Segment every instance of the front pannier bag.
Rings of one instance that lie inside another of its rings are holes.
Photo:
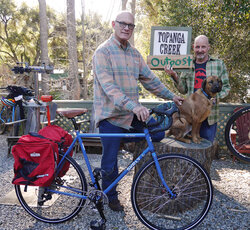
[[[29,185],[45,187],[50,186],[51,182],[53,181],[54,177],[55,170],[57,166],[59,154],[58,153],[58,147],[56,143],[43,137],[30,135],[24,135],[20,137],[16,145],[12,149],[12,153],[14,157],[14,178],[12,183],[18,185]]]

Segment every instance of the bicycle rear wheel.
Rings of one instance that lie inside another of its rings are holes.
[[[238,159],[245,162],[249,163],[250,161],[250,108],[249,106],[239,110],[232,115],[228,121],[226,125],[225,132],[225,141],[228,148],[233,155]]]
[[[207,173],[199,163],[191,158],[186,156],[175,154],[166,154],[158,156],[158,160],[165,180],[171,191],[177,196],[171,199],[170,195],[164,187],[156,170],[155,162],[152,160],[146,163],[137,174],[133,182],[131,193],[131,199],[134,211],[142,223],[151,229],[183,229],[191,229],[199,224],[205,217],[208,212],[212,202],[213,194],[213,190],[211,181]]]
[[[55,179],[51,186],[47,188],[32,186],[27,186],[27,192],[24,191],[24,185],[15,185],[16,194],[19,201],[24,209],[32,216],[38,220],[48,223],[60,223],[68,220],[72,218],[79,213],[84,205],[86,200],[81,198],[67,195],[57,194],[52,192],[48,192],[47,189],[78,195],[82,195],[86,193],[87,189],[87,185],[85,175],[80,167],[72,157],[67,156],[64,161],[70,165],[69,169],[63,177],[59,177]]]

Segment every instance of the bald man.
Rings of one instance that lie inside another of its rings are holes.
[[[139,99],[139,92],[138,81],[150,92],[161,98],[169,100],[173,100],[176,104],[180,105],[184,98],[175,95],[167,89],[148,67],[138,50],[131,46],[128,40],[132,35],[135,26],[134,21],[134,16],[128,11],[119,12],[112,24],[114,32],[109,39],[99,46],[95,52],[93,58],[94,88],[94,102],[93,102],[95,114],[94,115],[95,121],[100,133],[114,133],[137,132],[143,132],[143,127],[141,121],[146,121],[149,117],[149,113],[148,109],[140,104]],[[122,139],[119,136],[114,138],[101,138],[103,148],[101,165],[102,173],[102,189],[105,190],[114,180],[118,175],[117,155],[119,150]],[[123,211],[123,207],[118,198],[118,194],[115,187],[107,193],[109,201],[109,207],[114,211]],[[151,136],[153,141],[160,141],[164,136],[164,132]]]
[[[213,58],[209,56],[210,45],[207,36],[203,35],[200,35],[195,38],[193,46],[194,56],[194,68],[186,72],[183,72],[179,78],[176,72],[172,69],[165,65],[165,72],[173,78],[175,85],[181,94],[185,94],[189,95],[196,91],[197,89],[201,88],[203,80],[208,76],[217,76],[221,79],[223,84],[222,91],[218,93],[214,101],[211,113],[207,119],[202,123],[200,131],[200,136],[212,142],[214,141],[216,134],[217,128],[217,124],[219,117],[219,99],[227,96],[230,90],[230,86],[227,71],[223,61],[218,59]]]

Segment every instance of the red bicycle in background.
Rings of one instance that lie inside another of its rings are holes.
[[[237,108],[226,124],[225,133],[225,141],[228,148],[233,155],[235,157],[238,159],[247,163],[250,163],[250,106],[245,107]]]

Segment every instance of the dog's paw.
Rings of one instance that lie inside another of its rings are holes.
[[[170,130],[166,130],[168,131],[165,131],[165,137],[169,137],[171,134]]]
[[[189,144],[191,143],[191,140],[189,139],[187,139],[183,137],[179,138],[176,138],[176,140]]]
[[[186,143],[189,144],[191,143],[191,140],[187,139],[186,138],[184,142]]]
[[[197,144],[200,144],[200,140],[197,138],[193,138],[192,141]]]

